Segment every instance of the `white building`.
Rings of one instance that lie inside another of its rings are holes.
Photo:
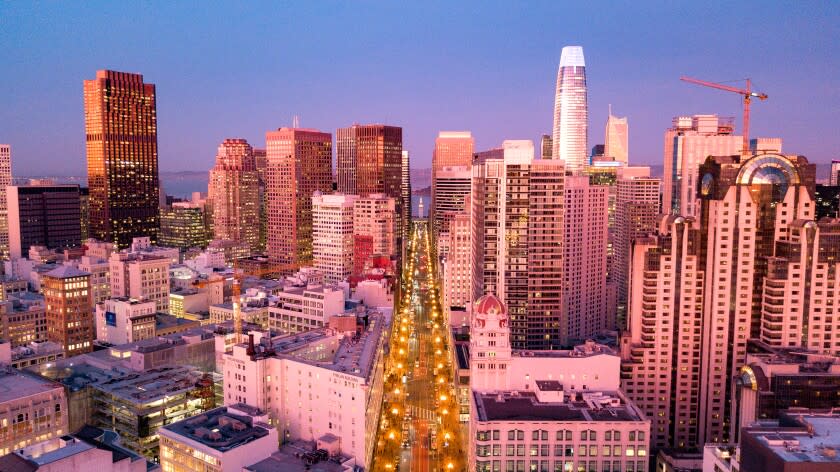
[[[111,297],[128,297],[145,300],[151,300],[155,302],[157,311],[168,312],[169,308],[169,296],[170,286],[169,275],[170,257],[159,255],[148,255],[141,253],[116,252],[111,254],[109,261],[110,267]]]
[[[234,345],[231,353],[224,355],[224,400],[226,405],[244,403],[267,411],[270,421],[280,432],[284,441],[293,440],[315,441],[335,437],[339,448],[338,453],[350,455],[367,470],[371,462],[383,393],[384,346],[387,336],[387,326],[382,315],[372,314],[366,318],[351,316],[334,316],[330,322],[330,327],[274,338],[254,336],[253,343]]]
[[[353,268],[353,235],[354,205],[358,197],[354,195],[345,195],[341,194],[323,195],[317,192],[312,196],[313,240],[313,261],[316,268],[323,272],[326,282],[339,282],[349,278]]]
[[[127,298],[115,298],[96,304],[95,313],[96,340],[114,345],[120,345],[154,337],[156,333],[155,328],[156,324],[156,310],[154,301],[143,301]]]
[[[278,449],[279,440],[277,430],[266,423],[262,412],[244,405],[232,405],[214,409],[184,420],[164,426],[159,431],[161,469],[165,472],[192,472],[196,471],[231,472],[241,472],[244,467],[269,457]]]
[[[360,197],[354,202],[353,231],[354,237],[370,237],[372,254],[395,256],[396,248],[395,217],[396,207],[396,200],[383,194],[371,194],[366,197]]]
[[[92,298],[94,304],[104,301],[111,297],[110,272],[110,264],[107,259],[103,259],[93,256],[85,255],[78,261],[78,268],[83,271],[91,274],[90,282]]]
[[[484,295],[474,304],[470,346],[470,390],[469,469],[484,472],[508,470],[585,470],[648,471],[650,422],[619,390],[620,359],[610,348],[590,341],[570,351],[512,351],[509,342],[510,329],[507,310],[499,299],[492,295]]]
[[[346,296],[343,289],[333,286],[326,286],[314,284],[287,284],[276,296],[277,303],[267,308],[269,328],[273,332],[293,333],[326,327],[330,317],[343,313]]]

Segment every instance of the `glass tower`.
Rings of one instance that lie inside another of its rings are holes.
[[[584,171],[587,163],[587,152],[588,110],[584,54],[581,46],[566,46],[562,50],[556,86],[552,143],[553,149],[551,158],[564,160],[567,172],[578,173]]]

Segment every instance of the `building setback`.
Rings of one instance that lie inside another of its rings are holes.
[[[146,236],[156,242],[159,224],[159,205],[160,187],[159,183],[155,84],[144,83],[143,75],[99,69],[94,80],[84,80],[84,102],[89,194],[89,235],[94,238],[114,242],[120,249],[129,246],[133,237]]]

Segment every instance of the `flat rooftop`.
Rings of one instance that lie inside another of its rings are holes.
[[[500,393],[489,393],[473,392],[479,421],[638,421],[646,420],[637,410],[626,403],[614,392],[593,392],[594,394],[603,393],[603,398],[620,399],[620,405],[601,405],[591,401],[586,401],[586,397],[579,394],[570,394],[564,402],[540,402],[537,398],[535,393],[528,391],[509,391]]]
[[[352,465],[344,465],[350,462],[354,462],[350,456],[340,456],[315,462],[311,460],[307,462],[304,456],[315,452],[315,444],[311,442],[295,441],[283,445],[269,457],[243,469],[250,472],[342,472],[354,470]]]
[[[202,373],[191,368],[183,366],[166,366],[141,372],[134,372],[95,383],[94,387],[131,403],[147,403],[162,398],[193,390],[198,380],[202,377]]]
[[[10,368],[0,368],[0,403],[4,403],[27,397],[52,391],[63,388],[60,384],[36,375]]]
[[[840,419],[840,414],[818,416],[804,415],[799,420],[813,428],[813,434],[809,434],[805,426],[798,428],[781,427],[774,431],[754,431],[746,430],[744,434],[750,434],[762,445],[787,462],[819,462],[840,463]]]
[[[219,451],[224,452],[269,435],[269,428],[258,423],[254,424],[251,417],[230,412],[227,407],[220,407],[178,422],[160,428],[192,440]]]

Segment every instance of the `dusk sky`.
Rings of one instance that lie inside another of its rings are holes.
[[[584,46],[589,90],[589,146],[602,143],[608,103],[616,115],[630,117],[630,163],[662,164],[663,132],[676,114],[713,113],[735,117],[740,130],[742,106],[740,96],[680,82],[679,76],[687,75],[716,82],[751,77],[755,88],[770,95],[770,99],[753,105],[752,136],[782,136],[785,152],[803,154],[816,163],[840,157],[840,4],[836,2],[512,2],[404,2],[314,1],[293,3],[261,2],[0,2],[0,143],[11,144],[15,175],[85,174],[82,80],[94,78],[97,68],[139,73],[157,86],[160,170],[209,170],[218,145],[225,137],[243,137],[256,147],[264,147],[266,130],[289,125],[297,114],[301,125],[331,132],[355,122],[395,124],[404,128],[404,148],[412,152],[412,168],[430,167],[434,139],[438,130],[471,130],[478,150],[498,146],[503,139],[533,139],[551,131],[556,74],[562,46]]]

